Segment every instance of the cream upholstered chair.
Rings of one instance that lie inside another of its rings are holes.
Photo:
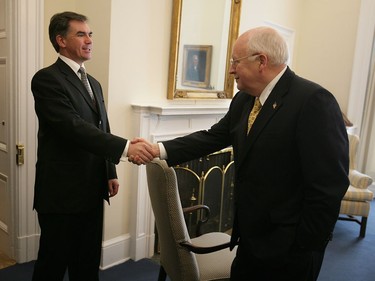
[[[160,264],[159,281],[165,280],[167,275],[173,281],[223,280],[229,280],[231,264],[235,255],[235,249],[232,251],[228,250],[230,237],[228,234],[217,232],[212,232],[190,239],[184,218],[178,190],[177,178],[174,169],[168,166],[164,160],[156,159],[146,165],[148,188],[152,206],[155,218],[160,248]]]
[[[359,136],[352,134],[348,134],[349,142],[349,156],[350,160],[349,169],[349,175],[350,185],[341,203],[340,213],[339,220],[345,220],[357,222],[360,226],[360,237],[365,237],[367,223],[367,219],[369,215],[370,209],[370,202],[373,198],[373,193],[367,188],[372,184],[373,180],[371,177],[362,173],[357,170],[357,153],[359,141]],[[356,217],[361,217],[361,220],[360,220]]]

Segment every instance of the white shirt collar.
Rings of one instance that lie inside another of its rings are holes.
[[[260,96],[259,95],[259,99],[262,105],[263,105],[273,89],[279,80],[286,70],[287,68],[287,66],[285,66],[285,68],[281,71],[280,72],[265,88],[262,92]]]
[[[65,62],[77,75],[78,76],[79,76],[78,71],[82,65],[83,68],[85,68],[84,64],[80,65],[71,59],[60,54],[59,53],[59,58]]]

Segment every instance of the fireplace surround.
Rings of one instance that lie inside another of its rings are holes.
[[[234,165],[231,147],[221,151],[183,163],[174,167],[177,176],[178,186],[181,203],[183,208],[198,205],[205,205],[209,207],[210,211],[209,221],[201,226],[201,234],[209,232],[230,232],[233,224],[232,217],[233,219]],[[196,229],[198,221],[204,214],[194,212],[185,214],[185,219],[189,235],[192,238],[196,236]]]
[[[158,106],[142,105],[132,104],[133,114],[133,128],[134,136],[139,136],[151,142],[157,142],[175,138],[200,130],[208,129],[225,115],[228,109],[229,102],[224,102],[213,105],[201,105],[195,104]],[[155,223],[150,202],[148,197],[146,173],[144,166],[138,166],[134,165],[133,169],[131,203],[131,207],[130,242],[130,258],[137,260],[147,257],[151,257],[154,253],[155,235],[154,227]],[[218,174],[218,171],[213,172]]]

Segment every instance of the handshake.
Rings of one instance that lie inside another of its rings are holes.
[[[145,139],[141,138],[135,138],[130,142],[127,153],[128,161],[138,165],[145,164],[149,163],[151,161],[156,157],[160,157],[160,151],[159,146],[157,143],[153,143],[153,144],[146,141]]]

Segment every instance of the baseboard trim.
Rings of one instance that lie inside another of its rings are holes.
[[[23,263],[28,262],[34,260],[36,260],[38,252],[40,235],[39,234],[35,234],[33,235],[18,237],[17,240],[17,245],[15,251],[15,260],[19,263]]]
[[[102,254],[100,267],[101,271],[122,263],[130,259],[130,234],[125,234],[109,240],[104,241],[102,244]]]

